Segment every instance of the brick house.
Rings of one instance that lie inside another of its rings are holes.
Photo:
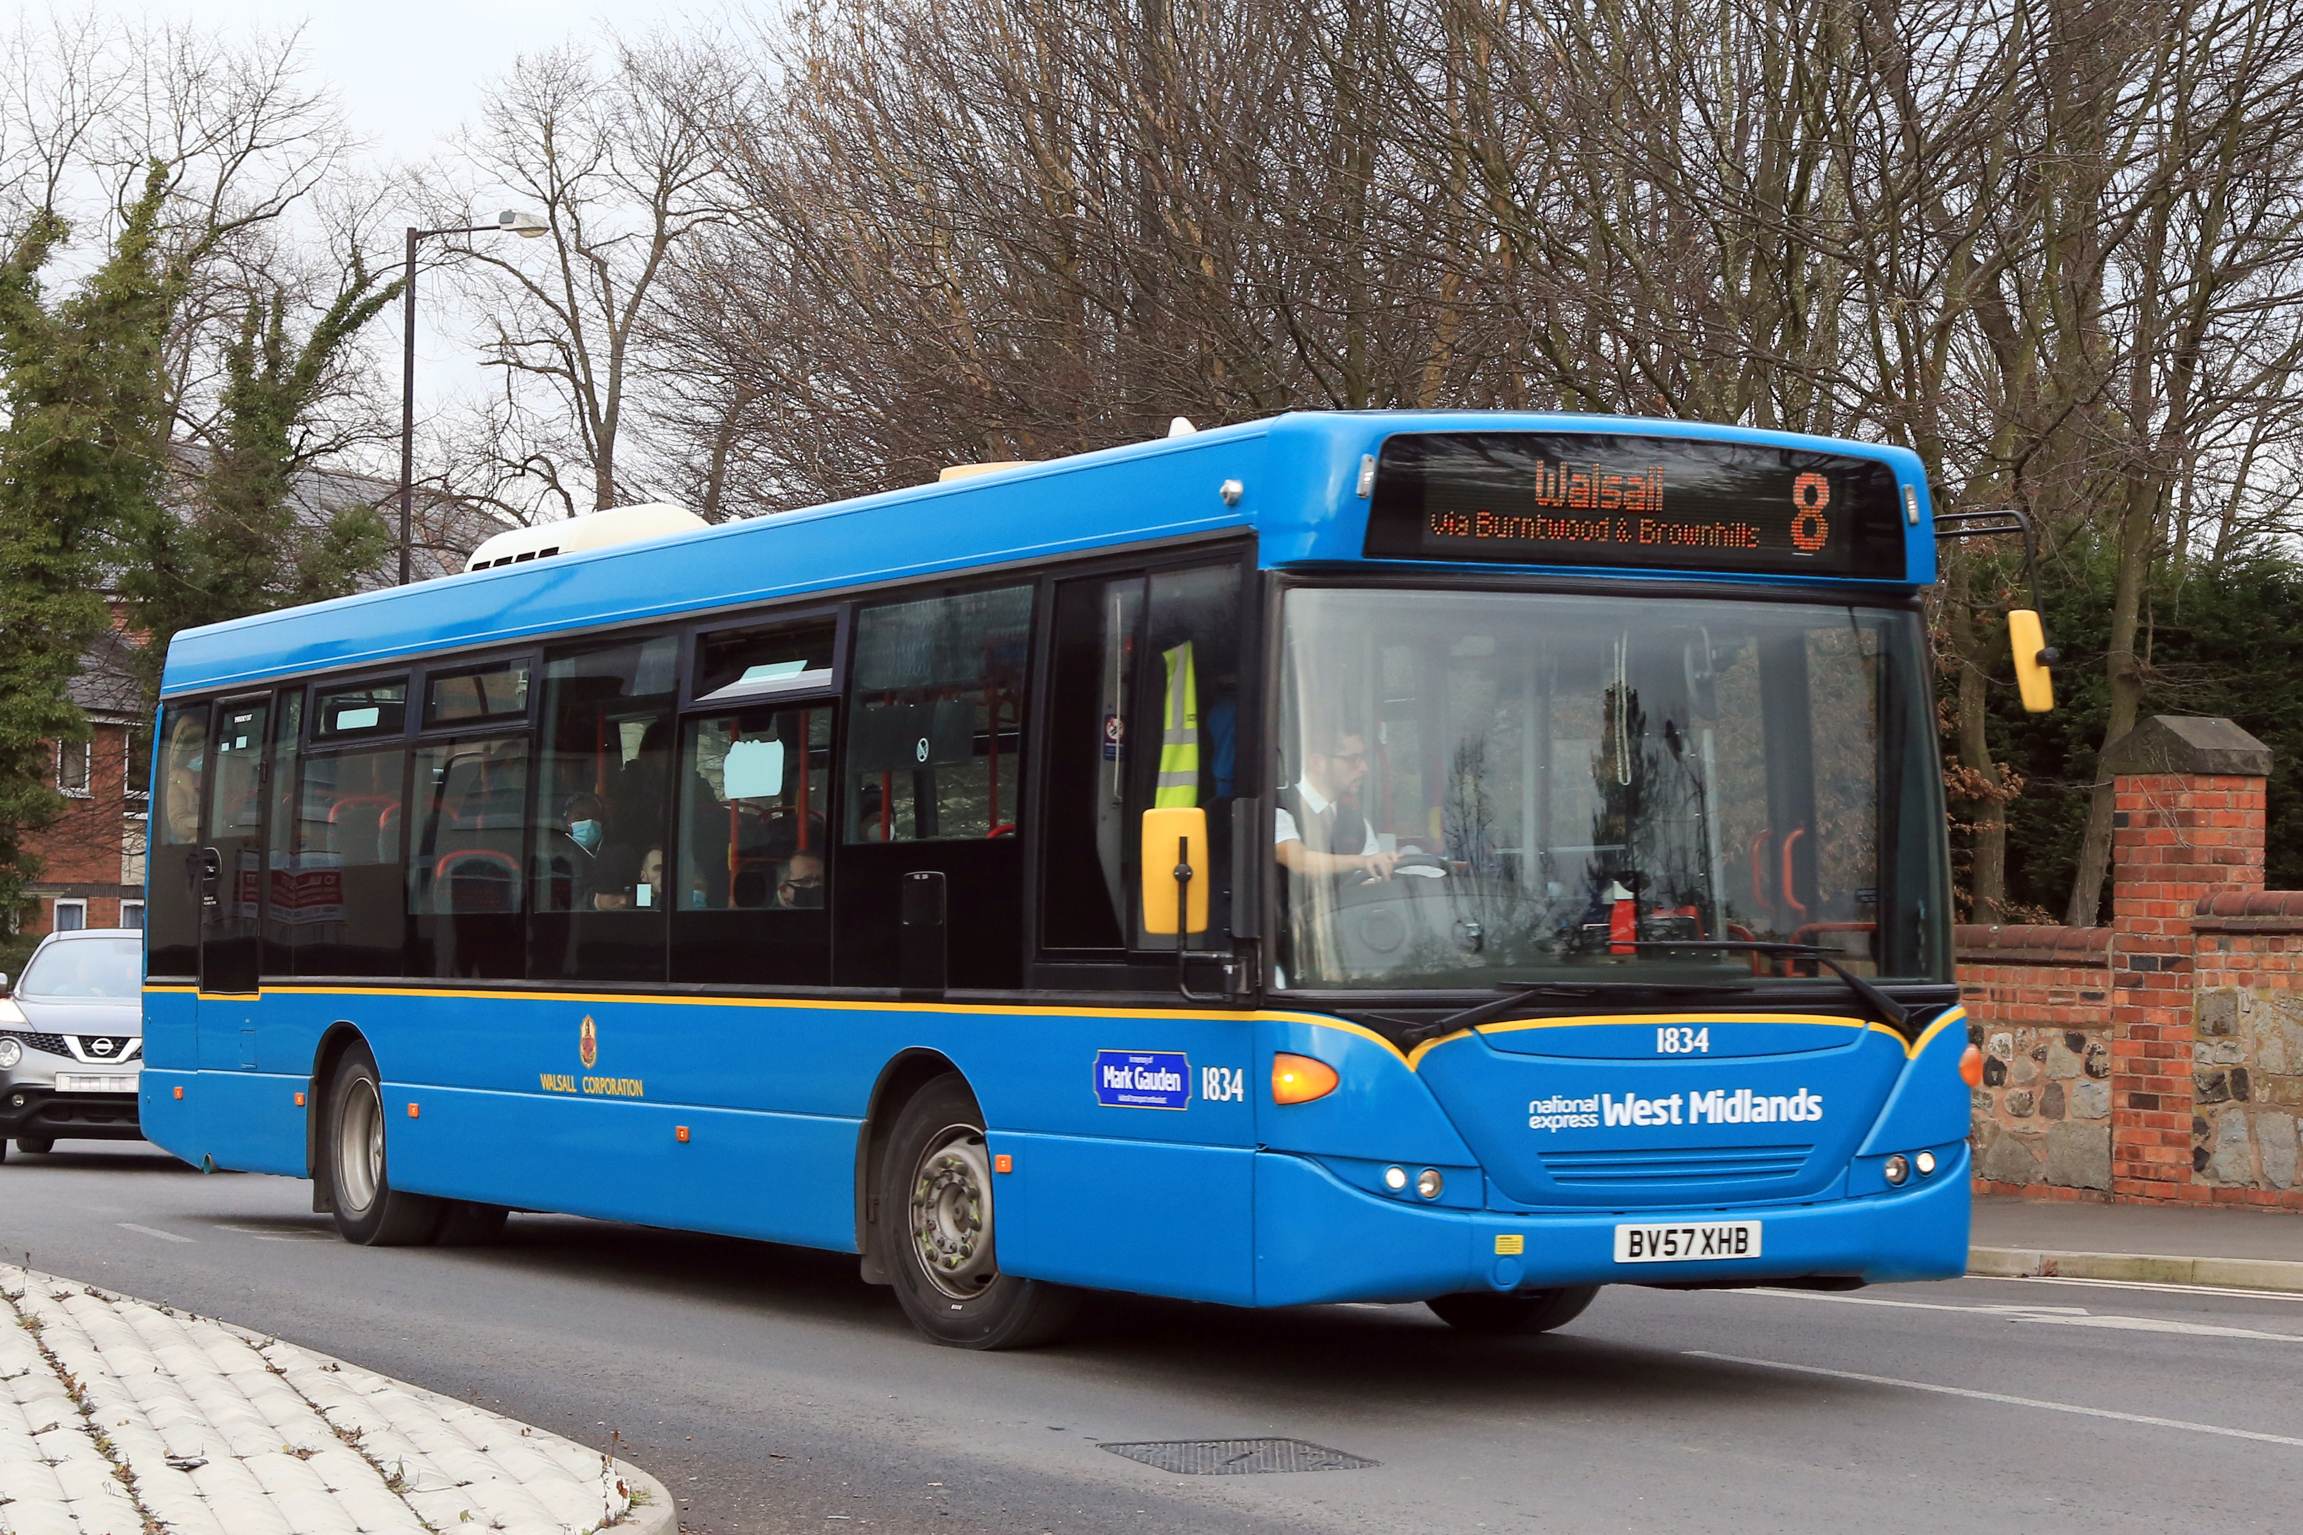
[[[120,628],[117,610],[114,628],[92,644],[67,692],[89,718],[91,736],[82,742],[49,742],[57,789],[66,797],[66,809],[55,823],[26,839],[26,845],[43,859],[42,876],[27,888],[36,903],[21,916],[16,931],[30,936],[80,928],[142,925],[143,914],[150,736],[140,687],[130,666],[135,641]]]

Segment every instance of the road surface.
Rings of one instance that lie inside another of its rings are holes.
[[[1453,1334],[1420,1307],[1324,1307],[1265,1313],[1161,1301],[1106,1300],[1074,1342],[1034,1352],[986,1356],[932,1347],[910,1332],[888,1291],[859,1283],[854,1258],[571,1218],[514,1216],[502,1245],[480,1249],[360,1249],[339,1242],[302,1182],[255,1175],[200,1175],[151,1147],[68,1144],[45,1158],[11,1152],[0,1172],[0,1250],[35,1267],[252,1327],[619,1452],[666,1482],[695,1535],[871,1527],[888,1532],[1123,1532],[1830,1531],[2288,1529],[2303,1468],[2303,1298],[2051,1282],[1970,1280],[1844,1295],[1606,1289],[1583,1318],[1551,1337],[1498,1341]],[[1254,1475],[1178,1476],[1098,1448],[1105,1442],[1291,1437],[1379,1463],[1363,1469]]]

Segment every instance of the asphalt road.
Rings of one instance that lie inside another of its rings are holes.
[[[1108,1301],[1074,1342],[1026,1354],[980,1355],[934,1348],[911,1334],[888,1292],[859,1283],[852,1258],[583,1220],[522,1215],[496,1248],[366,1250],[339,1243],[300,1181],[199,1174],[148,1147],[72,1149],[0,1165],[0,1250],[41,1270],[229,1319],[595,1444],[610,1440],[675,1491],[685,1530],[709,1535],[869,1526],[899,1532],[1694,1531],[2291,1529],[2303,1457],[2303,1298],[2029,1281],[1972,1281],[1872,1289],[1852,1296],[1610,1289],[1563,1333],[1503,1343],[1454,1335],[1420,1307],[1325,1307],[1266,1313],[1166,1302]],[[1191,1477],[1159,1471],[1097,1448],[1100,1442],[1269,1436],[1295,1437],[1380,1462],[1367,1470]]]

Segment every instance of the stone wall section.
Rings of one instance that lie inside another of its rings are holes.
[[[2299,1169],[2299,1116],[2303,1116],[2303,892],[2219,892],[2201,902],[2195,918],[2191,1152],[2194,1177],[2213,1201],[2303,1209],[2303,1169]]]
[[[1983,1084],[1974,1091],[1974,1152],[1978,1191],[2067,1199],[2104,1199],[2111,1186],[2110,928],[2078,929],[2043,926],[1961,926],[1955,936],[1962,994],[1969,1013],[1970,1035],[1985,1051]]]

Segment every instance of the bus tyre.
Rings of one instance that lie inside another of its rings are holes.
[[[17,1140],[16,1144],[19,1151],[26,1154],[40,1155],[52,1152],[54,1145],[53,1137],[22,1137]]]
[[[395,1190],[390,1185],[386,1161],[385,1111],[379,1072],[367,1046],[355,1043],[342,1054],[329,1090],[324,1146],[334,1199],[336,1225],[343,1239],[361,1245],[393,1246],[426,1243],[439,1229],[446,1209],[444,1200]]]
[[[929,1082],[905,1104],[893,1127],[882,1167],[878,1215],[872,1236],[906,1315],[930,1340],[949,1346],[987,1350],[1029,1347],[1051,1341],[1074,1319],[1080,1297],[1068,1288],[1000,1273],[996,1261],[992,1167],[980,1109],[963,1079],[954,1073]]]
[[[1427,1300],[1426,1306],[1454,1329],[1480,1335],[1530,1335],[1551,1331],[1575,1319],[1585,1310],[1597,1293],[1598,1286],[1573,1286],[1505,1293],[1458,1293]]]

